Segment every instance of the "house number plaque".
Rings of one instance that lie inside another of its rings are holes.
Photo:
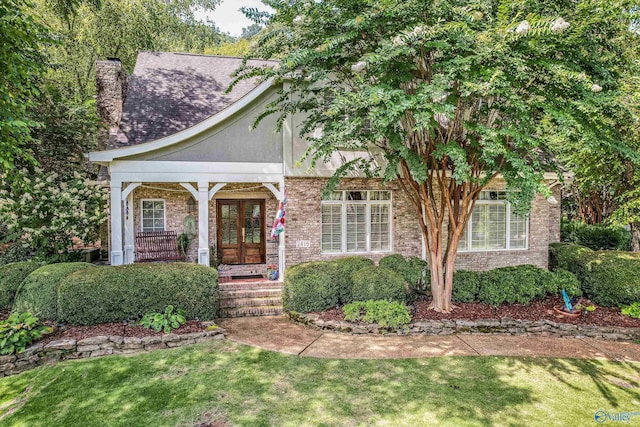
[[[310,240],[297,240],[295,243],[295,247],[298,248],[309,248],[311,247],[311,243]]]

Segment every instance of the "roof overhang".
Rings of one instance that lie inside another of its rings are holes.
[[[234,103],[216,114],[191,127],[176,133],[160,139],[137,145],[110,150],[89,152],[88,157],[89,161],[103,165],[107,165],[115,160],[151,152],[177,144],[208,130],[233,116],[251,104],[265,93],[272,87],[274,83],[273,79],[269,79],[258,86]]]

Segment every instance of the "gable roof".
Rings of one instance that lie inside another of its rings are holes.
[[[130,80],[118,131],[109,138],[108,149],[114,149],[141,144],[169,136],[191,127],[218,113],[237,101],[256,87],[257,80],[242,80],[229,94],[224,93],[234,79],[230,75],[243,63],[241,58],[226,57],[180,53],[154,52],[141,52],[138,56],[135,68]],[[250,60],[249,64],[254,66],[275,65],[276,61]]]

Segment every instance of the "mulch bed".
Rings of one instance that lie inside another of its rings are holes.
[[[91,337],[100,336],[118,336],[142,338],[148,336],[163,336],[164,332],[156,332],[151,329],[144,328],[136,323],[131,324],[117,323],[108,323],[91,326],[68,326],[61,327],[52,322],[44,321],[43,323],[54,328],[54,332],[46,335],[37,342],[46,344],[52,341],[64,339],[72,339],[79,340]],[[204,331],[205,327],[200,321],[194,320],[190,320],[177,329],[172,329],[171,333],[180,334],[184,334]],[[8,318],[10,314],[9,310],[0,310],[0,321]]]
[[[584,300],[582,305],[595,305],[596,311],[585,313],[578,318],[572,319],[554,312],[553,307],[562,305],[561,297],[552,297],[541,300],[537,300],[528,305],[513,304],[509,305],[505,304],[495,308],[483,303],[454,303],[458,308],[449,313],[439,313],[428,309],[430,298],[419,299],[410,306],[412,321],[425,320],[463,320],[496,319],[508,318],[520,320],[548,320],[558,323],[585,324],[601,326],[634,327],[640,327],[640,319],[632,318],[621,314],[619,308],[601,307]],[[323,320],[344,320],[344,315],[341,308],[315,313]]]

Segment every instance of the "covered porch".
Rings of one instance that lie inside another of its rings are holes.
[[[110,261],[112,265],[130,264],[136,261],[136,235],[147,230],[172,230],[179,234],[190,231],[194,238],[187,255],[187,260],[206,266],[224,264],[227,271],[234,270],[238,276],[259,274],[269,264],[276,264],[281,273],[285,267],[285,254],[284,235],[280,234],[276,240],[270,239],[270,230],[279,202],[284,198],[284,176],[282,163],[265,163],[115,160],[109,164],[110,180]]]

